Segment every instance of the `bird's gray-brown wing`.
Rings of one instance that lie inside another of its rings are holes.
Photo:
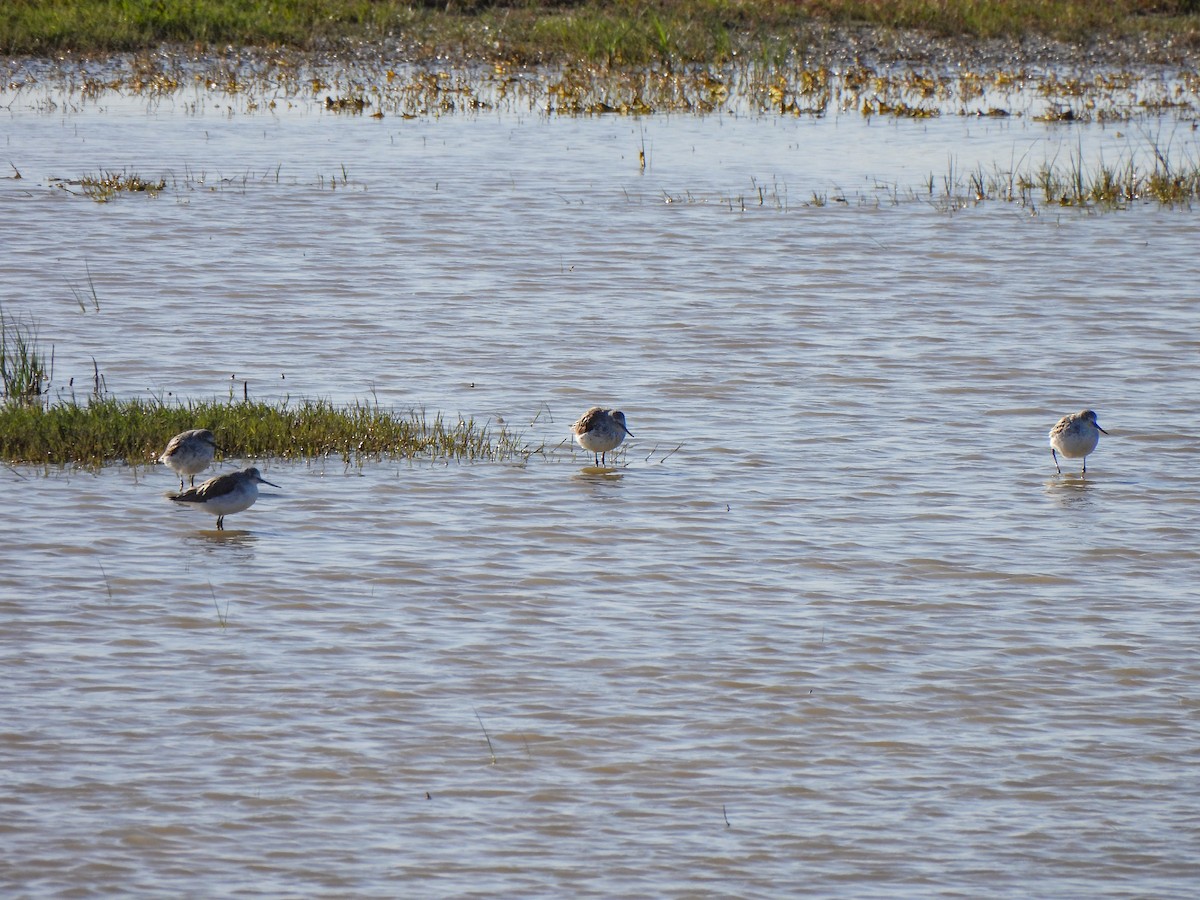
[[[173,457],[179,450],[183,443],[188,437],[190,433],[182,433],[171,438],[160,458],[166,458]]]
[[[173,500],[181,502],[204,502],[231,493],[238,485],[237,473],[231,473],[210,479],[199,486],[190,489],[173,497]]]
[[[170,439],[166,448],[160,458],[164,460],[174,456],[190,441],[197,438],[206,431],[203,429],[192,429],[176,435]],[[215,451],[215,441],[206,440],[202,443],[211,443]]]
[[[577,434],[583,434],[591,431],[597,426],[598,422],[604,415],[604,410],[597,406],[586,411],[572,427],[573,432]]]
[[[1080,416],[1073,414],[1062,417],[1054,427],[1053,433],[1058,436],[1063,436],[1072,434],[1078,431],[1080,428],[1082,420]]]

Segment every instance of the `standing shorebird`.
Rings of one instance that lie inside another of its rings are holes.
[[[178,502],[194,503],[211,514],[217,515],[217,530],[223,530],[224,516],[249,509],[258,499],[258,484],[265,484],[275,487],[280,487],[262,478],[258,468],[251,467],[241,471],[221,475],[205,481],[201,486],[192,488],[171,498]]]
[[[1096,413],[1088,408],[1078,413],[1062,417],[1049,432],[1049,440],[1057,471],[1061,474],[1056,452],[1062,452],[1065,458],[1083,458],[1082,474],[1086,474],[1086,457],[1096,448],[1100,433],[1108,434],[1098,423]]]
[[[583,449],[593,452],[597,465],[604,461],[606,453],[613,450],[622,443],[626,435],[633,436],[626,426],[625,414],[618,410],[605,410],[597,406],[587,410],[571,427],[575,439]]]
[[[180,476],[180,491],[184,489],[184,475],[190,476],[194,488],[194,476],[205,469],[213,460],[216,448],[215,438],[212,432],[206,429],[193,429],[174,436],[169,442],[159,461],[165,464]]]

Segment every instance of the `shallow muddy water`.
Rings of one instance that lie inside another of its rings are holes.
[[[54,346],[55,396],[88,395],[95,367],[118,396],[370,399],[515,427],[535,451],[525,463],[258,462],[275,487],[216,533],[211,517],[169,503],[174,477],[161,466],[72,470],[0,466],[0,646],[5,715],[0,730],[0,885],[8,896],[170,895],[487,896],[1191,897],[1200,878],[1200,626],[1196,212],[1144,204],[1108,213],[996,202],[967,206],[938,195],[948,171],[1078,155],[1090,161],[1146,152],[1146,134],[1199,156],[1190,124],[1156,119],[1109,127],[946,116],[932,121],[742,115],[562,118],[510,113],[372,120],[299,103],[267,113],[119,96],[79,107],[17,102],[6,94],[0,144],[20,179],[0,179],[0,301]],[[607,471],[564,443],[572,420],[594,402],[623,408],[634,436]],[[1045,435],[1058,416],[1089,406],[1107,430],[1081,479],[1075,460],[1056,475]],[[168,182],[162,193],[95,203],[70,182],[106,168]]]

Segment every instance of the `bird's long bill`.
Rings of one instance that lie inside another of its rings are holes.
[[[1110,434],[1104,429],[1097,424],[1097,429],[1102,433],[1106,435]]]
[[[633,437],[635,436],[630,432],[626,426],[619,422],[618,423],[628,436]]]
[[[260,482],[264,484],[278,488],[280,488],[280,486],[274,483],[268,481],[260,477]]]

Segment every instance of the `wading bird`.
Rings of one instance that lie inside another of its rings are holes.
[[[1061,473],[1057,455],[1058,451],[1068,458],[1083,458],[1082,474],[1086,474],[1086,457],[1096,448],[1100,433],[1108,434],[1098,423],[1096,413],[1088,408],[1078,413],[1062,417],[1049,432],[1049,440],[1057,472]]]
[[[624,413],[618,410],[605,410],[597,406],[587,410],[571,427],[575,439],[582,448],[593,453],[598,465],[604,462],[606,453],[613,450],[621,444],[626,435],[634,437],[627,427]]]
[[[193,429],[178,434],[171,439],[159,460],[180,476],[180,491],[184,489],[184,475],[190,476],[192,486],[194,486],[194,476],[205,469],[213,460],[216,448],[215,438],[212,432],[206,429]]]
[[[221,475],[205,481],[201,486],[192,488],[170,498],[175,501],[195,504],[211,514],[217,515],[217,530],[223,530],[224,516],[249,509],[258,499],[258,484],[265,484],[275,487],[280,487],[264,479],[257,468],[251,467],[241,471]]]

